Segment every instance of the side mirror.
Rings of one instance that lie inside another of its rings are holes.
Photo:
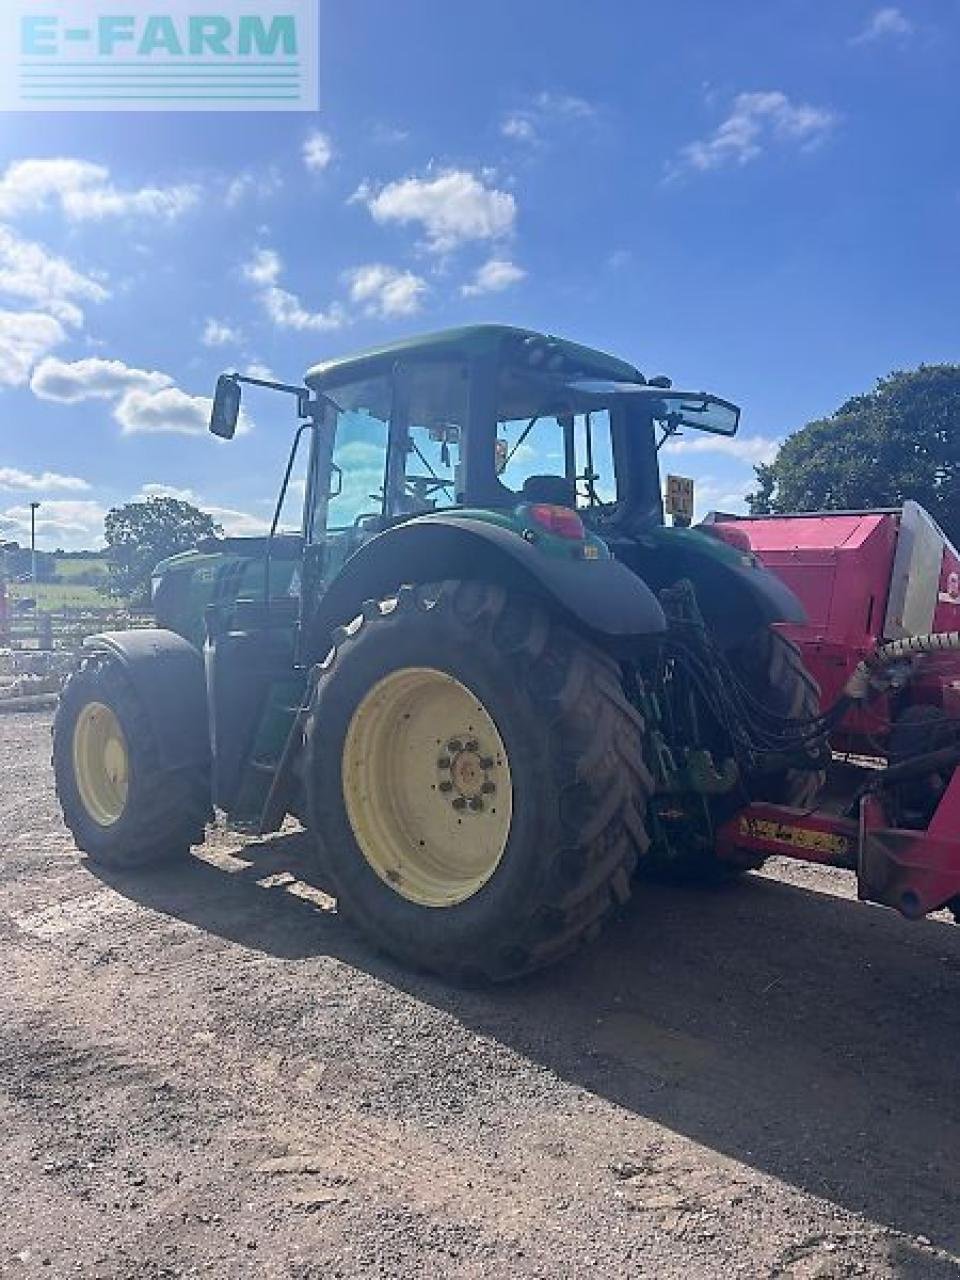
[[[236,377],[228,374],[220,375],[217,383],[209,427],[211,433],[223,439],[232,439],[235,434],[239,418],[242,394],[240,385]]]

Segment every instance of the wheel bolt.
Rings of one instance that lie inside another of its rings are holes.
[[[455,754],[459,752],[463,749],[463,745],[461,741],[457,739],[453,739],[448,742],[447,749],[451,754]]]
[[[463,796],[457,796],[452,803],[454,809],[461,810],[465,808],[467,802]]]
[[[496,789],[494,783],[486,780],[481,787],[481,791],[485,794],[490,794],[494,793]]]
[[[493,767],[494,762],[493,757],[482,757],[479,762],[482,769],[487,770]]]
[[[453,783],[448,780],[444,780],[439,783],[439,790],[442,792],[450,792],[453,788]]]
[[[437,767],[441,769],[450,769],[451,761],[448,756],[441,756],[437,761]]]
[[[479,811],[483,809],[483,804],[482,800],[478,795],[470,800],[470,808],[475,811]]]

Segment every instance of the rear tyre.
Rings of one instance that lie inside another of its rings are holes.
[[[53,764],[57,794],[65,822],[79,849],[96,862],[119,870],[186,857],[192,845],[202,843],[211,804],[209,772],[198,768],[162,769],[154,731],[120,664],[105,654],[85,658],[77,671],[70,676],[62,692],[53,727]]]
[[[643,721],[623,695],[618,665],[596,647],[565,628],[539,606],[487,583],[454,581],[428,587],[402,587],[396,598],[367,604],[362,615],[336,635],[334,648],[321,666],[306,731],[305,779],[311,818],[341,908],[370,939],[404,963],[458,981],[505,980],[548,964],[596,936],[611,913],[628,898],[636,859],[648,846],[642,817],[652,782],[642,762]]]
[[[755,701],[778,716],[801,720],[816,716],[820,709],[820,688],[804,665],[799,648],[785,636],[769,626],[753,634],[743,645],[727,655],[738,678]],[[713,822],[718,825],[728,820],[745,801],[760,801],[802,809],[812,808],[825,781],[826,742],[821,740],[811,747],[810,768],[789,767],[777,772],[747,774],[733,794],[719,797],[711,804]],[[719,860],[703,851],[680,852],[668,857],[653,851],[644,864],[657,878],[680,884],[718,886],[738,879],[745,871],[760,867],[765,860],[758,858],[742,865]]]

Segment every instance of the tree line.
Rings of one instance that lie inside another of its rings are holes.
[[[786,438],[772,463],[756,466],[757,487],[747,498],[752,514],[784,513],[789,511],[844,510],[898,506],[913,498],[931,513],[952,541],[960,541],[960,364],[935,364],[893,373],[879,380],[873,390],[845,401],[832,415],[808,423]]]

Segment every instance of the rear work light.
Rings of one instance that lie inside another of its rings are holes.
[[[535,523],[554,536],[571,540],[582,541],[585,537],[585,528],[578,514],[568,507],[550,504],[532,504],[528,510],[529,517]]]

